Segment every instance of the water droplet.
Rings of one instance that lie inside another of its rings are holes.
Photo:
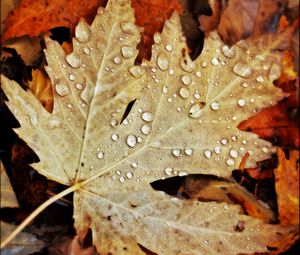
[[[194,98],[198,100],[199,98],[200,100],[200,94],[196,93],[195,92]]]
[[[129,180],[130,179],[133,177],[133,173],[131,172],[127,172],[126,176]]]
[[[188,98],[190,93],[189,89],[188,89],[184,87],[180,89],[179,92],[179,93],[181,97],[186,99],[187,98]]]
[[[279,65],[275,64],[273,64],[271,68],[268,76],[271,81],[275,80],[279,78],[281,73],[281,69]]]
[[[131,66],[129,70],[132,75],[137,78],[141,77],[145,72],[145,71],[142,67],[138,66]]]
[[[79,42],[86,43],[90,38],[91,34],[91,30],[89,25],[84,21],[80,21],[78,25],[76,26],[75,31],[75,36]]]
[[[126,46],[122,46],[121,51],[123,57],[127,59],[133,56],[134,56],[134,52],[132,48],[130,46],[124,45]]]
[[[236,162],[232,159],[228,159],[227,158],[226,163],[228,166],[233,166],[235,163]]]
[[[218,110],[220,106],[219,107],[219,103],[215,102],[212,102],[211,105],[211,109],[216,110]]]
[[[181,79],[184,85],[187,85],[191,84],[191,78],[189,76],[185,75],[183,75]]]
[[[137,162],[133,162],[131,165],[131,167],[135,168],[139,167],[138,166]]]
[[[271,150],[267,147],[265,145],[262,149],[263,152],[265,153],[269,153],[270,151]]]
[[[62,81],[59,81],[57,84],[56,82],[55,89],[58,95],[62,96],[63,97],[69,94],[70,94],[70,90],[69,86]]]
[[[219,61],[216,57],[212,59],[211,62],[212,65],[217,66],[219,63]]]
[[[173,169],[170,167],[166,167],[165,170],[165,174],[169,176],[172,175]]]
[[[142,119],[147,122],[149,122],[153,121],[153,114],[149,112],[144,112],[142,115]]]
[[[104,158],[104,153],[103,152],[100,152],[97,154],[97,158],[102,159]]]
[[[222,52],[224,55],[226,57],[230,59],[234,58],[235,54],[235,51],[233,47],[229,48],[229,46],[225,45],[222,47]]]
[[[167,86],[163,86],[163,93],[166,94],[168,93],[168,87]]]
[[[76,79],[75,75],[74,74],[70,74],[69,77],[70,80],[73,81]]]
[[[186,148],[184,151],[186,155],[191,156],[193,153],[193,149],[191,148]]]
[[[83,50],[86,55],[89,55],[90,53],[90,48],[86,47],[85,46]]]
[[[216,154],[220,154],[221,153],[221,149],[220,146],[216,146],[214,149],[214,151]]]
[[[137,137],[137,142],[140,143],[144,140],[143,139],[142,137]]]
[[[167,51],[171,52],[173,48],[173,46],[169,44],[168,43],[165,47]]]
[[[189,174],[185,171],[180,171],[178,174],[179,177],[186,176]]]
[[[74,86],[79,90],[82,90],[84,87],[82,84],[78,83]]]
[[[75,68],[81,67],[80,66],[80,58],[79,54],[73,53],[71,54],[66,57],[66,61],[67,61],[69,65]]]
[[[169,60],[166,54],[162,52],[160,53],[159,54],[157,60],[157,64],[159,68],[163,71],[164,71],[168,70],[169,66]]]
[[[212,156],[212,152],[210,150],[206,149],[203,151],[203,152],[206,158],[210,158]]]
[[[264,78],[261,76],[259,76],[256,78],[257,82],[261,83],[264,82]]]
[[[137,139],[135,135],[130,135],[132,134],[128,135],[127,140],[127,145],[130,147],[134,147],[136,145],[137,141]]]
[[[119,56],[116,56],[113,61],[115,64],[121,64],[122,60]]]
[[[227,138],[223,138],[221,141],[222,144],[224,145],[228,144],[228,139]]]
[[[195,69],[196,65],[190,58],[182,57],[181,57],[180,61],[180,65],[183,70],[190,73]]]
[[[238,137],[234,135],[233,137],[232,135],[232,140],[235,141],[237,141]]]
[[[206,244],[209,244],[209,240],[204,240],[205,245]]]
[[[231,149],[230,152],[230,156],[233,158],[237,158],[239,154],[237,150],[233,149]]]
[[[201,64],[203,68],[206,68],[207,66],[207,62],[205,61],[203,61],[202,64]]]
[[[151,126],[147,124],[146,124],[142,126],[141,131],[144,135],[148,135],[149,134],[151,130]]]
[[[252,74],[252,68],[245,62],[241,61],[241,62],[236,63],[233,68],[233,72],[238,75],[245,78],[249,78]]]
[[[246,103],[245,99],[239,99],[237,103],[240,107],[244,107],[246,104]]]
[[[123,183],[125,182],[125,179],[122,175],[119,179],[120,182]]]
[[[201,72],[199,71],[197,71],[195,75],[199,78],[201,77]]]
[[[134,33],[138,30],[137,29],[133,23],[129,22],[122,22],[121,21],[120,26],[123,32],[130,34],[136,34]]]
[[[199,104],[196,104],[192,105],[189,111],[190,117],[193,118],[200,118],[203,112],[202,109],[203,107]]]
[[[157,44],[161,43],[161,39],[162,41],[161,36],[159,33],[155,33],[154,36],[154,42]]]
[[[170,69],[169,72],[170,77],[171,76],[174,75],[174,69]]]
[[[111,123],[112,128],[113,127],[117,126],[118,122],[116,119],[112,119],[110,125]]]
[[[177,157],[179,157],[181,153],[180,149],[173,149],[172,152],[173,155]]]
[[[111,136],[111,138],[113,141],[117,141],[119,139],[119,135],[115,133],[114,132]]]

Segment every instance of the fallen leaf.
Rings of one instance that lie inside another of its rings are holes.
[[[289,52],[285,52],[282,62],[282,73],[276,83],[278,87],[282,88],[284,92],[290,93],[290,96],[286,98],[274,106],[263,109],[260,113],[239,124],[239,128],[242,130],[246,130],[254,132],[264,139],[270,140],[271,141],[275,139],[282,145],[287,146],[299,147],[299,127],[297,113],[299,108],[298,93],[298,89],[296,85],[296,80],[298,76],[297,72],[294,71],[292,54]]]
[[[274,242],[291,229],[264,223],[260,220],[241,214],[239,206],[212,202],[208,203],[191,200],[183,200],[152,189],[150,183],[157,180],[190,174],[206,174],[227,177],[238,167],[245,153],[250,152],[245,167],[255,167],[256,162],[270,157],[272,153],[272,144],[260,139],[254,134],[237,130],[237,124],[253,115],[260,109],[276,102],[287,95],[273,85],[273,80],[280,75],[280,51],[287,46],[291,35],[289,30],[242,42],[230,49],[222,43],[217,33],[212,33],[206,40],[202,54],[193,62],[190,58],[180,27],[179,17],[176,13],[166,22],[162,34],[155,34],[151,62],[144,61],[141,66],[134,66],[140,34],[134,23],[134,15],[129,0],[110,0],[105,9],[101,8],[91,26],[82,20],[76,27],[72,53],[66,56],[59,43],[47,38],[45,52],[48,64],[46,70],[50,77],[54,92],[54,108],[52,114],[46,111],[35,96],[29,91],[25,91],[16,83],[2,76],[2,87],[9,100],[7,104],[22,126],[14,131],[38,154],[40,161],[31,165],[48,178],[69,186],[65,193],[74,191],[74,218],[77,231],[92,229],[93,241],[100,254],[145,254],[139,245],[159,254],[215,254],[219,252],[226,255],[267,251],[266,243]],[[265,70],[256,55],[263,55],[265,60],[272,68]],[[242,230],[238,232],[233,228],[243,221]]]
[[[34,37],[38,36],[42,33],[46,32],[53,28],[63,26],[68,28],[72,31],[74,31],[76,25],[81,17],[85,17],[88,22],[92,21],[98,7],[104,4],[104,1],[100,0],[83,1],[79,0],[68,1],[56,0],[50,0],[46,1],[38,0],[34,1],[28,0],[21,0],[19,3],[5,20],[5,29],[2,36],[2,43],[9,39],[26,35],[30,37]]]
[[[199,178],[189,177],[185,179],[184,192],[190,196],[191,198],[196,199],[203,201],[212,201],[225,202],[231,204],[240,204],[246,213],[246,214],[251,216],[262,220],[267,223],[275,222],[275,216],[273,211],[266,204],[261,201],[258,201],[253,194],[248,191],[243,187],[237,183],[228,181],[208,180]]]
[[[32,81],[28,81],[28,86],[29,88],[32,92],[39,100],[44,107],[48,112],[52,112],[53,108],[53,95],[51,83],[49,78],[45,72],[45,71],[38,69],[34,69],[36,70],[32,70]]]
[[[12,48],[16,50],[18,54],[19,54],[26,65],[31,65],[40,57],[42,53],[41,50],[42,50],[41,43],[41,38],[39,37],[30,38],[26,36],[22,36],[13,40],[11,40],[3,45],[2,46],[6,48]]]
[[[25,232],[21,232],[16,238],[3,249],[1,249],[1,254],[7,254],[11,255],[18,254],[24,254],[22,255],[31,254],[37,252],[44,247],[45,244],[41,241],[37,239],[34,235]],[[19,205],[16,198],[12,187],[3,165],[1,161],[0,162],[1,186],[1,208],[8,207],[19,207]],[[1,219],[1,243],[16,227],[15,225],[4,222]]]
[[[138,45],[139,51],[138,60],[140,63],[142,59],[150,59],[151,53],[151,47],[153,44],[153,36],[155,32],[161,32],[163,28],[165,21],[171,17],[171,15],[175,10],[180,13],[183,11],[180,5],[177,0],[132,0],[131,3],[132,6],[135,10],[135,24],[143,28],[142,36],[140,44]]]
[[[277,196],[278,207],[279,213],[279,219],[281,224],[289,226],[292,225],[299,225],[299,151],[294,150],[289,152],[289,158],[286,158],[285,154],[282,149],[278,148],[278,166],[275,170],[275,185]]]

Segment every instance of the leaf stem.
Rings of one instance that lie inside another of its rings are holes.
[[[1,249],[5,247],[9,242],[13,240],[16,236],[18,234],[28,225],[29,225],[32,220],[37,216],[46,208],[53,203],[66,195],[71,193],[77,190],[81,187],[81,183],[75,183],[74,185],[66,189],[52,197],[46,201],[33,211],[17,228],[11,233],[7,236],[3,242],[1,242]]]

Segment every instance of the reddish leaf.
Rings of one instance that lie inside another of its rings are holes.
[[[12,38],[28,35],[32,37],[36,36],[53,28],[62,26],[70,28],[72,33],[74,30],[76,25],[81,17],[85,17],[86,21],[90,23],[93,19],[99,6],[104,4],[105,0],[92,0],[88,1],[76,0],[69,1],[65,0],[47,0],[49,1],[37,0],[33,1],[29,0],[21,0],[20,4],[12,11],[5,21],[5,30],[2,37],[2,42]]]
[[[143,58],[150,59],[151,51],[151,46],[153,43],[153,36],[155,32],[161,32],[165,21],[171,16],[174,10],[175,10],[181,14],[182,10],[180,5],[177,0],[132,0],[132,6],[135,10],[135,16],[136,20],[135,23],[139,26],[144,28],[142,35],[141,43],[139,45],[139,51],[138,61],[141,61]]]

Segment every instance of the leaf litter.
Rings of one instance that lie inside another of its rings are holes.
[[[175,199],[151,189],[149,183],[155,180],[195,173],[211,174],[226,177],[237,167],[246,148],[253,149],[247,167],[255,166],[255,162],[269,157],[272,151],[271,144],[259,139],[255,135],[239,131],[235,126],[242,120],[254,114],[261,108],[282,98],[284,94],[271,85],[276,76],[270,78],[269,70],[259,69],[259,64],[272,60],[275,67],[280,65],[280,57],[270,51],[278,49],[280,35],[263,53],[263,57],[256,52],[259,44],[269,37],[242,42],[232,48],[222,44],[216,33],[212,33],[208,39],[201,56],[194,63],[189,59],[183,37],[180,32],[178,18],[175,14],[166,24],[163,33],[155,35],[151,62],[144,62],[141,67],[133,65],[137,52],[134,46],[138,41],[138,31],[132,23],[126,23],[133,18],[128,4],[117,9],[126,13],[130,17],[124,24],[117,19],[113,20],[115,10],[110,2],[106,11],[99,9],[99,15],[90,27],[82,21],[75,31],[76,38],[73,42],[74,52],[66,57],[58,44],[48,39],[46,53],[48,64],[47,71],[56,90],[53,114],[46,113],[34,97],[11,84],[18,96],[18,103],[7,102],[12,110],[20,103],[27,112],[15,112],[22,126],[17,132],[35,151],[42,161],[33,166],[47,177],[68,185],[80,181],[85,184],[75,193],[75,222],[78,230],[91,226],[98,251],[122,254],[142,253],[135,241],[156,252],[172,254],[179,248],[192,254],[202,249],[206,252],[220,250],[225,254],[232,254],[233,247],[226,246],[226,241],[236,240],[236,252],[263,251],[268,241],[263,230],[276,230],[275,226],[267,225],[238,213],[238,207],[214,203],[205,203]],[[244,228],[242,237],[231,228],[241,218],[254,228]],[[111,22],[108,31],[104,28],[98,35],[93,28],[101,24],[101,19]],[[213,224],[218,219],[224,224],[210,227],[211,222],[204,220],[213,212],[217,212]],[[136,100],[128,116],[122,121],[124,111],[132,100]],[[149,230],[153,232],[160,231],[160,243],[147,234]],[[172,245],[161,233],[171,234],[174,239]],[[190,244],[176,243],[183,238],[193,238]],[[70,142],[69,146],[52,143],[63,137],[63,143]],[[44,135],[51,144],[52,148],[45,148]],[[232,75],[225,77],[217,75],[225,70]],[[229,240],[222,240],[224,232],[230,234]],[[224,86],[235,77],[228,90]],[[7,96],[13,93],[4,85]],[[242,90],[246,98],[238,98]],[[202,220],[210,224],[201,227]],[[215,127],[220,133],[210,132]],[[211,230],[215,237],[209,239]],[[97,241],[101,238],[107,241],[101,243]],[[192,214],[184,215],[189,209]],[[191,230],[183,232],[183,227]],[[121,77],[126,83],[120,83]],[[270,96],[273,91],[276,98]],[[232,219],[226,219],[227,213]],[[261,235],[266,239],[261,242]],[[48,129],[47,136],[43,131]],[[193,244],[201,247],[193,248]],[[242,242],[237,244],[237,238]]]

